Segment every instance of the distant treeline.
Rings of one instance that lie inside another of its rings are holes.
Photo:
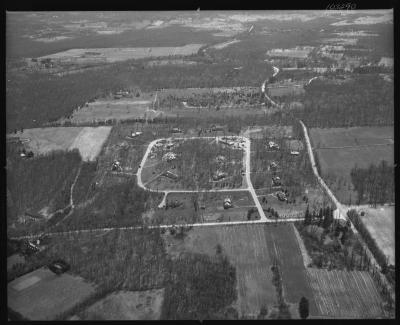
[[[8,133],[16,128],[24,128],[37,127],[47,122],[51,122],[63,117],[67,117],[71,115],[74,109],[109,93],[132,87],[138,87],[143,91],[151,91],[163,88],[183,88],[237,86],[260,86],[263,78],[270,73],[270,67],[264,62],[244,66],[242,70],[234,70],[235,64],[231,62],[223,62],[216,64],[201,63],[189,66],[160,66],[148,68],[136,61],[130,61],[105,66],[101,69],[60,76],[36,72],[24,73],[7,71],[7,80],[6,95],[7,105],[6,109],[7,127]]]
[[[389,165],[384,159],[378,166],[372,164],[367,168],[360,168],[356,166],[351,170],[351,179],[357,193],[358,199],[358,204],[362,203],[365,197],[368,201],[368,203],[376,206],[377,203],[381,204],[394,202],[394,194],[395,190],[394,181],[394,167]]]

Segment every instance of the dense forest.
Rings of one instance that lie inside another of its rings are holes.
[[[394,194],[395,190],[394,177],[394,167],[389,165],[384,159],[378,166],[372,164],[367,168],[360,168],[356,166],[352,169],[350,173],[353,185],[357,193],[358,199],[357,204],[363,203],[365,199],[370,204],[374,205],[394,202]]]

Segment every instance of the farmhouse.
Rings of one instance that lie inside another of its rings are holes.
[[[117,161],[114,161],[111,167],[111,170],[114,171],[122,171],[122,168],[120,162],[116,160]]]
[[[278,199],[281,201],[286,201],[287,199],[286,194],[284,192],[280,191],[278,193],[277,191],[277,195],[276,193]]]

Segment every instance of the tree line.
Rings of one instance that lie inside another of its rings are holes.
[[[394,202],[394,192],[395,188],[394,183],[394,167],[389,165],[387,161],[382,160],[379,165],[370,164],[369,168],[361,168],[356,165],[350,172],[352,182],[358,197],[358,205],[365,200],[376,208],[377,203],[381,204]]]

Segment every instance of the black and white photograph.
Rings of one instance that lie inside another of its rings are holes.
[[[126,10],[5,10],[5,206],[4,245],[6,249],[6,300],[8,321],[229,320],[395,319],[395,172],[394,9],[361,9],[353,2],[334,2],[318,9],[258,9]]]

